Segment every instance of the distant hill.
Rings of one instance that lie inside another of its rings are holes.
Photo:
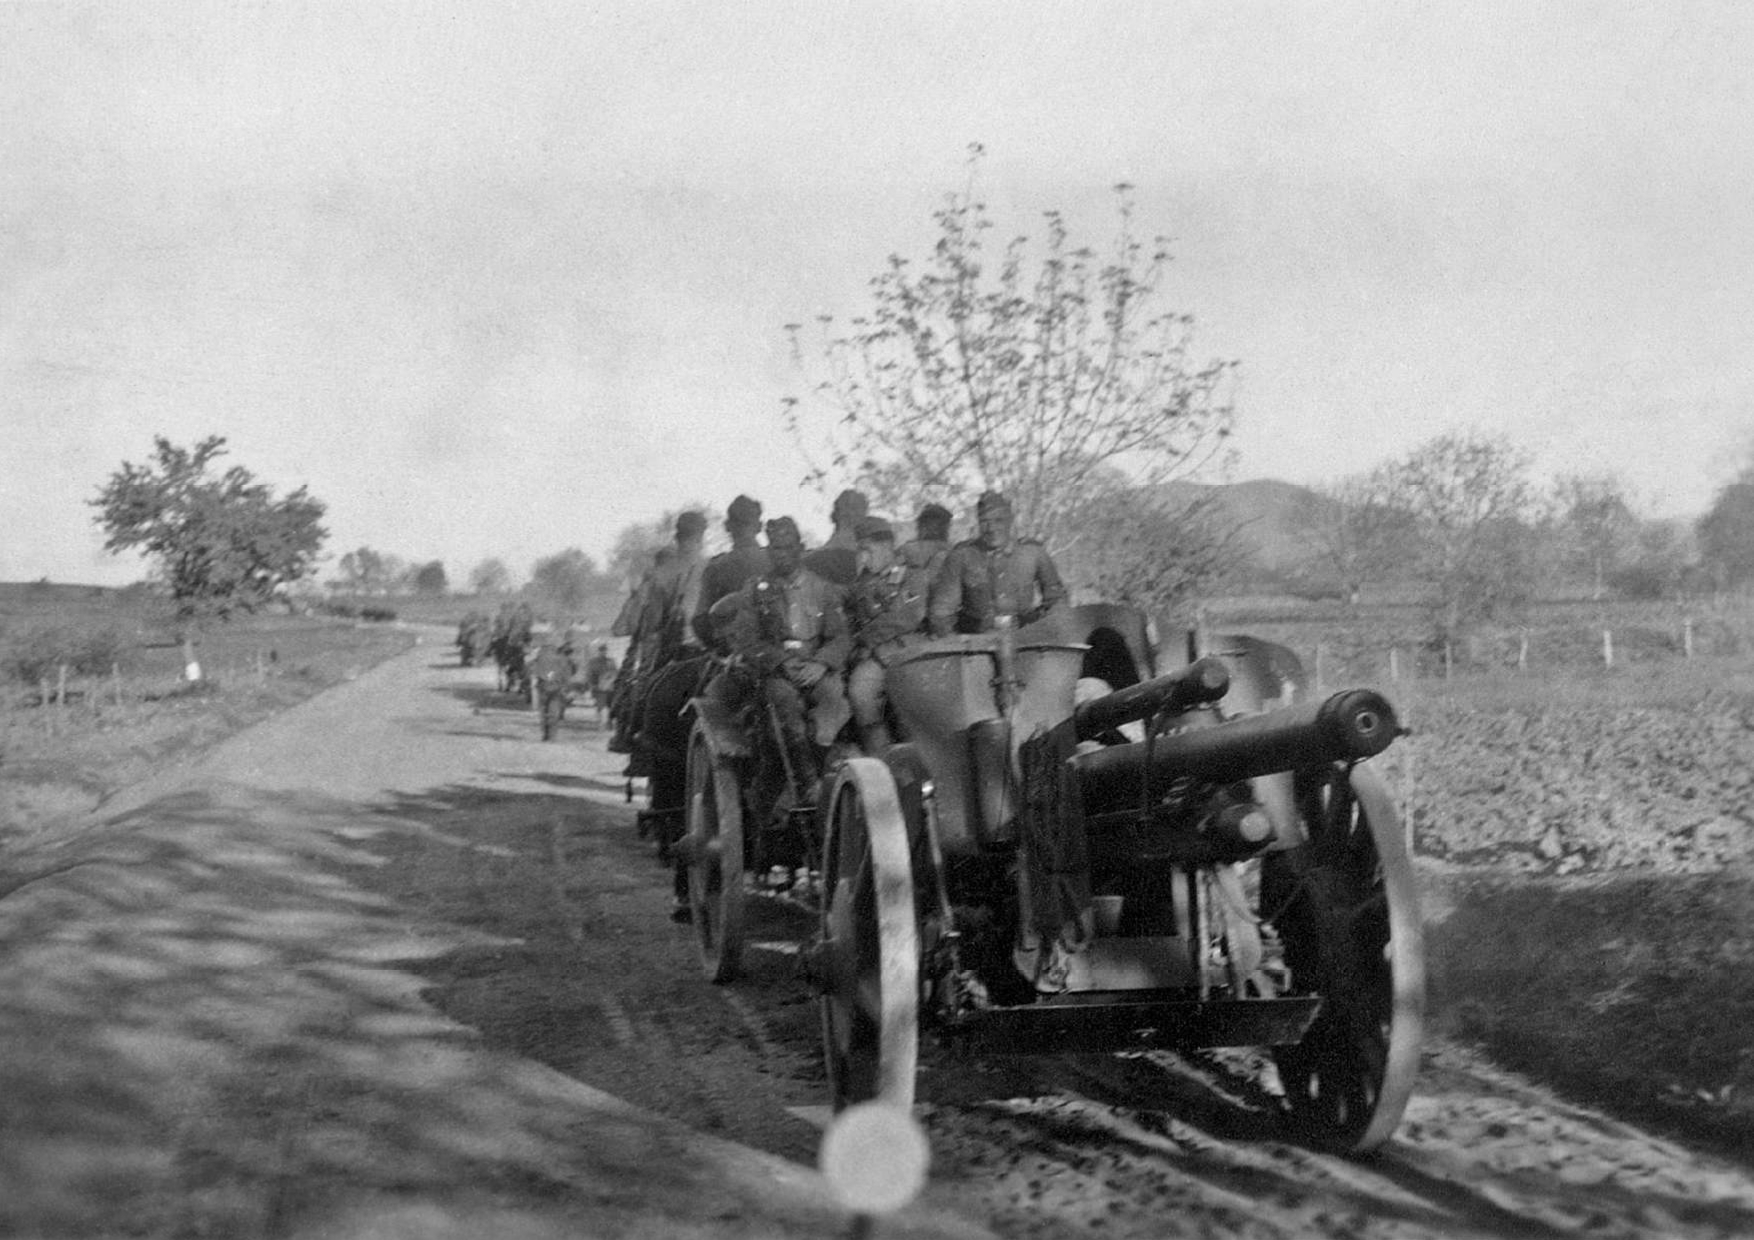
[[[1270,574],[1289,574],[1308,567],[1313,552],[1299,532],[1308,504],[1325,502],[1312,488],[1273,479],[1256,479],[1232,484],[1206,484],[1178,481],[1162,484],[1156,490],[1172,502],[1187,503],[1206,496],[1214,497],[1225,520],[1236,527],[1239,542],[1258,568]]]

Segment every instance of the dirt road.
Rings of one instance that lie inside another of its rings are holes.
[[[570,717],[557,743],[542,744],[532,712],[492,692],[492,670],[456,668],[448,649],[429,644],[234,740],[198,767],[125,792],[86,830],[4,859],[0,907],[0,1234],[293,1236],[834,1235],[848,1226],[810,1164],[824,1117],[815,1006],[792,971],[799,916],[759,903],[748,980],[718,988],[699,979],[687,931],[668,921],[668,878],[635,835],[613,758],[588,720]],[[1557,1099],[1454,1046],[1436,1045],[1398,1139],[1368,1164],[1319,1155],[1282,1141],[1252,1056],[1027,1059],[972,1065],[925,1054],[918,1114],[933,1144],[932,1182],[922,1202],[879,1235],[1128,1236],[1742,1236],[1754,1234],[1754,1175]]]

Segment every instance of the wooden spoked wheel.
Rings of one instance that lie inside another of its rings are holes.
[[[1349,1153],[1366,1153],[1386,1141],[1401,1119],[1417,1074],[1424,1015],[1424,947],[1412,865],[1394,805],[1380,778],[1365,765],[1301,772],[1296,775],[1296,800],[1310,840],[1306,846],[1266,857],[1262,877],[1262,909],[1278,930],[1295,989],[1324,997],[1317,1018],[1300,1043],[1274,1050],[1291,1120],[1302,1136],[1319,1145]]]
[[[822,1022],[824,1048],[833,1105],[837,1111],[862,1101],[880,1100],[904,1109],[912,1107],[918,1056],[919,955],[912,870],[906,826],[893,777],[882,761],[854,757],[840,767],[829,799],[823,854],[824,901],[821,918]]]
[[[685,817],[682,845],[686,868],[689,904],[701,963],[710,981],[730,981],[740,972],[743,937],[745,855],[742,807],[736,773],[728,760],[716,752],[703,725],[697,723],[691,734],[687,751]]]

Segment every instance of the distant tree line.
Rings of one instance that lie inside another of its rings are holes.
[[[1476,624],[1505,618],[1536,598],[1671,599],[1754,584],[1754,466],[1719,493],[1710,511],[1694,523],[1641,516],[1629,485],[1613,474],[1567,474],[1544,485],[1534,477],[1530,456],[1506,439],[1461,430],[1438,436],[1399,458],[1315,489],[1294,516],[1294,527],[1311,557],[1307,580],[1356,604],[1368,588],[1411,589],[1429,610],[1434,637],[1452,639]]]

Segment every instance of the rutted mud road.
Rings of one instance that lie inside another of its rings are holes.
[[[386,688],[292,713],[256,742],[229,749],[208,774],[261,796],[324,793],[324,833],[345,840],[347,887],[427,948],[400,954],[418,997],[504,1063],[537,1065],[698,1129],[796,1162],[812,1162],[823,1118],[816,1006],[794,973],[791,951],[807,920],[789,907],[757,900],[747,979],[723,988],[700,979],[688,930],[669,922],[669,882],[620,799],[619,764],[587,717],[570,716],[557,743],[541,744],[532,712],[492,692],[492,670],[455,668],[428,647],[372,673]],[[1259,1064],[1248,1053],[966,1063],[925,1052],[918,1115],[931,1138],[934,1226],[1009,1236],[1754,1236],[1754,1173],[1564,1102],[1481,1062],[1461,1047],[1434,1045],[1403,1128],[1377,1159],[1350,1163],[1283,1141]],[[578,1234],[631,1234],[643,1206],[634,1184],[610,1205],[571,1198],[565,1215]],[[349,1088],[323,1090],[320,1113],[331,1126],[385,1107],[364,1067]],[[491,1186],[495,1203],[552,1201],[555,1186],[502,1177]],[[254,1101],[258,1119],[291,1131],[267,1093]],[[291,1233],[289,1205],[259,1224],[261,1234]],[[493,1088],[473,1080],[481,1115],[495,1108]],[[725,1234],[752,1234],[727,1212]],[[151,822],[153,789],[136,797]],[[312,1107],[309,1075],[298,1105]],[[654,1221],[666,1202],[648,1197]],[[281,1183],[281,1201],[303,1200]],[[651,1193],[691,1190],[657,1183]],[[349,816],[334,805],[370,806]]]
[[[933,1140],[935,1178],[969,1214],[1004,1235],[1447,1236],[1451,1235],[1754,1235],[1754,1179],[1493,1071],[1459,1047],[1434,1047],[1402,1132],[1383,1157],[1361,1165],[1282,1142],[1256,1057],[1242,1052],[1189,1059],[1169,1055],[969,1063],[926,1052],[919,1114]],[[455,690],[480,709],[473,726],[524,762],[550,767],[554,790],[610,791],[607,807],[507,789],[445,811],[445,835],[469,841],[475,860],[460,866],[455,849],[405,835],[386,874],[437,917],[458,918],[515,944],[460,953],[434,968],[432,1002],[497,1042],[636,1103],[792,1159],[811,1160],[823,1115],[816,1004],[796,977],[791,952],[809,918],[783,903],[757,899],[747,978],[719,987],[700,979],[688,930],[666,920],[668,884],[648,845],[634,838],[631,812],[614,803],[619,759],[602,751],[600,731],[574,717],[555,746],[532,745],[530,715],[460,683]]]

